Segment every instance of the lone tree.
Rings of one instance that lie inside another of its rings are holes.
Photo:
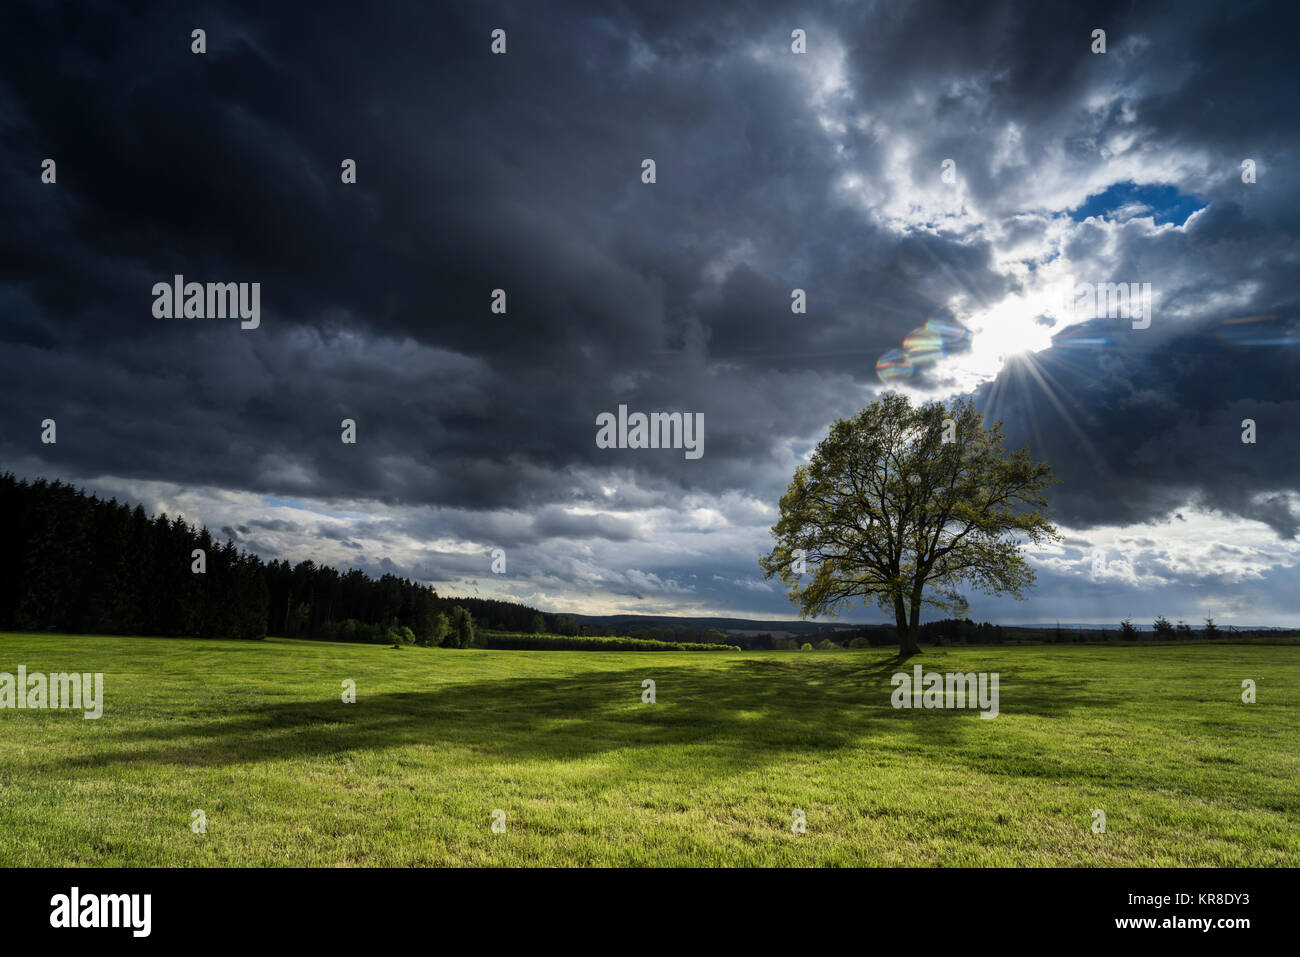
[[[780,504],[780,518],[772,528],[775,547],[759,560],[766,578],[776,577],[789,586],[788,596],[804,617],[830,614],[857,601],[872,601],[896,618],[902,657],[917,653],[921,610],[926,605],[963,615],[967,608],[960,586],[1022,598],[1035,575],[1020,553],[1021,546],[1060,538],[1044,513],[1046,488],[1055,481],[1047,464],[1032,461],[1027,449],[1005,452],[1001,423],[985,429],[981,415],[969,401],[914,407],[905,396],[890,393],[850,419],[836,421],[807,464],[799,466]]]

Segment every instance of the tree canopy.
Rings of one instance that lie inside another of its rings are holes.
[[[922,610],[928,606],[953,614],[967,611],[962,587],[1023,598],[1035,575],[1021,553],[1023,546],[1060,537],[1046,515],[1046,490],[1054,481],[1049,464],[1033,461],[1027,449],[1006,452],[1001,422],[985,428],[982,416],[968,400],[913,406],[906,396],[890,392],[850,419],[837,420],[805,465],[799,465],[780,504],[780,518],[772,528],[775,546],[759,560],[766,576],[780,579],[804,618],[835,613],[858,602],[873,603],[896,617],[902,655],[916,653]]]

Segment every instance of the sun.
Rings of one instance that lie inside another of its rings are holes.
[[[995,307],[981,316],[972,319],[969,324],[973,332],[971,354],[974,364],[991,372],[995,372],[1008,362],[1044,350],[1051,345],[1052,326],[1039,323],[1038,317],[1022,308],[1014,308],[1012,303],[1005,308]]]

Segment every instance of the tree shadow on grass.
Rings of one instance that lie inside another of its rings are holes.
[[[151,765],[219,767],[263,761],[323,758],[425,745],[459,749],[487,761],[566,761],[627,750],[671,746],[689,748],[691,766],[721,774],[761,767],[792,757],[877,749],[897,754],[900,738],[918,749],[959,746],[983,721],[974,710],[896,710],[890,704],[890,676],[901,668],[896,657],[855,668],[856,660],[827,655],[821,659],[737,658],[721,668],[662,663],[649,654],[643,666],[619,671],[586,671],[558,678],[506,678],[440,685],[427,691],[366,695],[363,681],[355,704],[343,704],[338,697],[237,707],[225,714],[111,733],[96,753],[57,762],[66,769]],[[1038,678],[1015,691],[1014,712],[1055,716],[1097,701],[1084,693],[1083,682]],[[656,704],[642,703],[642,681],[650,677],[656,682]],[[1011,707],[1003,687],[1003,709]]]

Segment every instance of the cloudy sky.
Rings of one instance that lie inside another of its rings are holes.
[[[0,18],[0,469],[65,480],[204,523],[258,554],[405,574],[450,593],[516,599],[551,611],[789,617],[792,606],[756,565],[792,471],[837,419],[893,388],[923,399],[968,395],[1062,477],[1051,509],[1066,538],[1031,555],[1039,583],[1026,603],[971,594],[972,617],[1010,622],[1215,617],[1222,622],[1300,624],[1300,126],[1300,7],[1282,3],[946,4],[655,3],[315,4],[311,16],[262,4],[52,7],[10,3]],[[704,413],[704,453],[597,448],[595,417],[618,408]],[[260,327],[244,330],[237,319],[155,318],[152,287],[179,274],[193,282],[260,282]],[[1086,284],[1135,283],[1151,292],[1143,318],[1093,313],[1067,292]],[[343,418],[356,420],[356,445],[339,441]],[[57,444],[41,443],[42,420],[57,421]],[[806,291],[807,313],[791,312],[793,289]],[[491,572],[493,548],[505,550],[506,574]],[[506,290],[506,314],[491,311],[493,289]],[[491,53],[493,30],[505,30],[506,54]],[[343,160],[356,161],[356,184],[342,183]]]

